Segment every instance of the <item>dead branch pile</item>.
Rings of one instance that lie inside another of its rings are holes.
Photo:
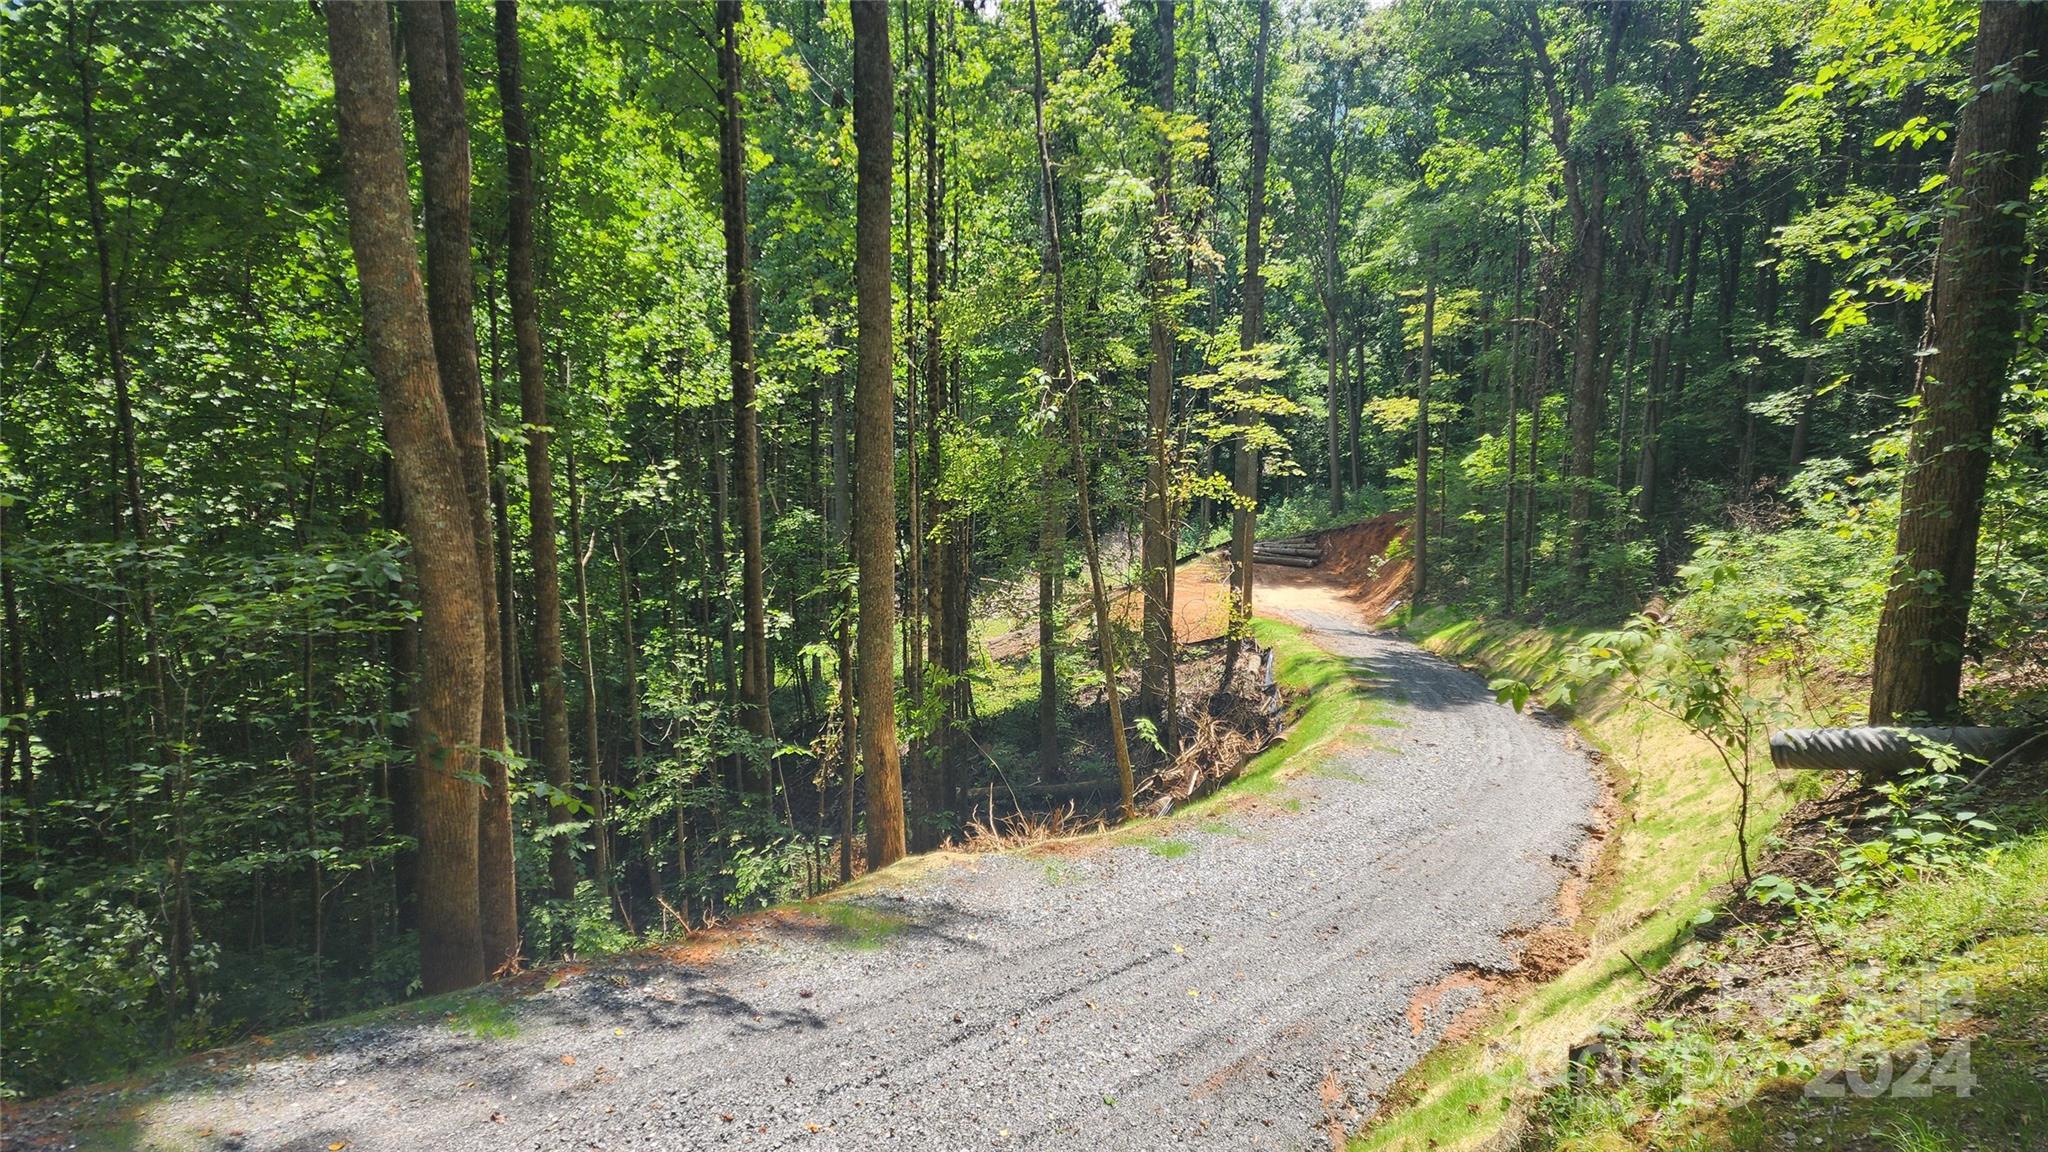
[[[1181,718],[1182,750],[1172,761],[1147,774],[1139,789],[1142,805],[1160,815],[1210,792],[1235,778],[1249,760],[1271,744],[1282,728],[1279,690],[1273,679],[1272,653],[1247,640],[1237,662],[1238,670],[1231,684],[1218,684],[1213,692],[1193,697],[1208,701],[1205,708],[1184,711]]]
[[[986,807],[977,809],[977,815],[969,820],[953,847],[972,852],[998,851],[1064,837],[1089,833],[1105,827],[1107,822],[1099,815],[1078,816],[1074,801],[1048,812],[1028,812],[1018,809],[1007,815],[997,814],[992,790]]]
[[[1180,752],[1170,761],[1140,773],[1137,801],[1145,811],[1161,816],[1234,780],[1248,762],[1280,736],[1284,719],[1281,695],[1274,678],[1274,654],[1246,638],[1235,661],[1229,661],[1224,641],[1186,646],[1178,673],[1182,706],[1179,718]],[[1046,792],[1100,791],[1104,802],[1114,797],[1114,780],[1081,780],[1020,788],[989,782],[986,797],[978,797],[967,822],[947,847],[973,852],[999,851],[1104,829],[1112,823],[1106,809],[1088,807],[1086,797],[1066,799],[1050,808],[1026,805]],[[1092,706],[1091,690],[1077,694],[1083,709]],[[1129,668],[1127,689],[1136,694],[1136,670]],[[1236,666],[1229,684],[1221,681],[1225,664]]]

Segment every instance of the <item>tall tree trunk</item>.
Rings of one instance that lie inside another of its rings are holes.
[[[393,926],[403,932],[417,927],[418,864],[420,837],[417,805],[420,791],[419,772],[387,767],[386,780],[392,832],[414,840],[415,851],[397,853],[393,860]],[[419,621],[407,618],[393,629],[387,655],[387,710],[394,715],[416,714],[415,700],[419,670]],[[380,467],[383,491],[381,522],[386,531],[405,532],[404,493],[395,465],[387,453]],[[417,732],[409,725],[396,731],[395,738],[400,750],[394,759],[401,764],[409,756],[415,765],[419,762]],[[417,564],[410,555],[403,562],[402,594],[409,600],[417,601]]]
[[[468,498],[479,574],[495,571],[490,462],[474,313],[475,284],[471,260],[471,158],[457,12],[452,0],[402,5],[400,22],[407,59],[410,98],[419,148],[427,253],[427,299],[438,374]],[[485,964],[494,971],[520,955],[508,774],[505,700],[501,691],[484,692],[478,740],[484,789],[480,805],[478,840],[479,894]],[[501,666],[496,579],[479,579],[486,676]]]
[[[1530,221],[1525,211],[1517,213],[1516,226],[1517,238],[1514,262],[1514,299],[1511,323],[1507,405],[1507,463],[1503,497],[1502,580],[1504,608],[1513,611],[1521,588],[1521,570],[1517,563],[1518,533],[1529,532],[1529,523],[1517,524],[1517,483],[1527,486],[1528,478],[1517,480],[1517,405],[1525,396],[1532,415],[1532,432],[1540,411],[1533,379],[1525,383],[1521,373],[1524,326],[1523,313],[1525,284],[1531,265]],[[1517,181],[1526,181],[1531,137],[1530,99],[1533,87],[1532,78],[1525,73],[1518,104],[1519,114]]]
[[[1175,351],[1171,296],[1171,249],[1174,233],[1172,187],[1173,161],[1171,140],[1162,135],[1156,158],[1154,220],[1147,251],[1149,363],[1147,398],[1147,468],[1142,534],[1144,659],[1140,682],[1140,711],[1153,719],[1169,757],[1178,751],[1177,712],[1171,684],[1176,669],[1172,612],[1173,581],[1177,548],[1173,530],[1172,470],[1170,426]],[[1174,2],[1153,5],[1157,57],[1156,104],[1168,118],[1175,113],[1176,34]]]
[[[1329,508],[1332,513],[1342,513],[1346,504],[1343,472],[1343,410],[1344,406],[1342,381],[1345,352],[1341,340],[1336,305],[1334,301],[1325,305],[1326,403],[1326,441]],[[1330,259],[1335,260],[1335,249],[1332,243],[1326,252]]]
[[[854,522],[859,591],[858,661],[859,733],[865,766],[868,819],[867,861],[872,870],[900,859],[906,852],[903,798],[894,709],[895,577],[894,409],[890,249],[894,92],[886,6],[878,2],[852,5],[856,171],[856,312],[857,318],[856,443],[858,484]]]
[[[508,498],[504,481],[497,471],[502,461],[494,448],[492,492],[494,526],[500,663],[498,673],[507,721],[508,739],[521,757],[529,755],[529,742],[524,716],[524,675],[521,667],[517,601]],[[484,803],[490,806],[498,801],[498,796],[487,796]],[[505,798],[509,828],[509,793]]]
[[[716,632],[719,647],[718,680],[719,699],[731,714],[737,715],[740,707],[738,662],[734,659],[733,606],[723,590],[730,588],[730,553],[727,536],[731,470],[729,457],[722,447],[717,414],[711,413],[708,420],[709,454],[707,459],[710,487],[711,586],[721,591],[717,597]],[[731,777],[730,786],[735,795],[744,793],[747,785],[744,755],[735,754],[726,758]]]
[[[1589,571],[1587,528],[1593,516],[1593,484],[1603,395],[1601,365],[1601,321],[1607,246],[1605,207],[1608,173],[1605,151],[1596,147],[1590,157],[1582,157],[1572,138],[1571,113],[1547,45],[1540,11],[1532,7],[1526,11],[1528,33],[1544,92],[1553,146],[1561,159],[1568,211],[1573,223],[1575,274],[1578,298],[1574,326],[1573,379],[1568,412],[1569,450],[1566,471],[1568,483],[1568,559],[1575,581],[1582,585]],[[1613,83],[1619,38],[1629,14],[1627,5],[1614,5],[1605,46],[1607,83]]]
[[[1415,441],[1415,512],[1411,535],[1414,571],[1412,599],[1419,604],[1428,594],[1430,526],[1429,521],[1429,462],[1430,456],[1429,395],[1433,381],[1433,363],[1437,265],[1437,244],[1432,240],[1425,288],[1421,364],[1417,391],[1418,407]]]
[[[28,701],[23,656],[25,633],[17,596],[13,564],[0,564],[0,611],[4,611],[6,703],[0,710],[8,719],[6,747],[0,753],[0,793],[19,796],[29,812],[32,830],[35,795],[35,772],[28,734],[31,708]],[[6,503],[0,501],[0,553],[7,549]]]
[[[149,523],[141,485],[141,466],[132,398],[132,384],[126,357],[120,287],[114,276],[104,193],[98,170],[94,69],[97,8],[85,13],[85,40],[82,48],[73,44],[80,84],[82,165],[97,266],[100,303],[110,371],[115,383],[116,419],[130,532],[138,557],[149,556]],[[170,1004],[179,1012],[197,1000],[196,975],[190,959],[196,936],[192,914],[184,799],[191,784],[185,757],[175,750],[182,742],[182,707],[179,724],[173,725],[168,674],[157,625],[148,563],[135,563],[132,591],[145,648],[151,744],[170,749],[169,817],[171,844],[164,944],[171,964]],[[70,24],[74,37],[80,11],[74,8]]]
[[[950,394],[941,310],[944,293],[945,228],[945,155],[940,142],[941,78],[945,58],[939,39],[939,3],[927,5],[925,22],[924,211],[925,218],[926,324],[923,373],[926,391],[924,460],[920,472],[930,523],[923,525],[930,540],[925,568],[928,617],[928,665],[936,669],[941,688],[928,754],[934,787],[930,834],[935,842],[946,830],[940,822],[955,805],[957,745],[954,729],[959,722],[959,681],[964,669],[955,661],[954,644],[957,580],[964,579],[955,562],[961,534],[943,493],[943,432]]]
[[[1887,724],[1918,713],[1943,721],[1956,715],[1984,492],[1993,438],[2020,320],[2018,305],[2025,276],[2025,204],[2039,169],[2044,112],[2048,105],[2048,4],[1987,2],[1981,5],[1971,87],[1976,96],[1962,111],[1948,177],[1954,206],[1943,224],[1934,273],[1932,344],[1924,359],[1902,493],[1895,566],[1877,630],[1870,719]]]
[[[1269,129],[1266,108],[1267,61],[1271,19],[1271,0],[1259,0],[1251,100],[1251,150],[1247,198],[1240,347],[1247,352],[1263,341],[1264,274],[1264,201],[1269,152]],[[1232,581],[1235,594],[1233,617],[1240,629],[1252,616],[1254,572],[1253,543],[1255,535],[1260,468],[1257,451],[1248,435],[1240,435],[1236,448],[1233,486],[1236,499],[1232,522]],[[1260,419],[1255,413],[1242,413],[1238,418],[1246,423]]]
[[[1820,359],[1813,345],[1816,341],[1815,322],[1827,297],[1828,275],[1826,266],[1816,261],[1810,261],[1805,271],[1798,314],[1795,320],[1797,332],[1805,346],[1801,374],[1800,401],[1792,434],[1787,463],[1787,479],[1799,471],[1807,456],[1813,409],[1819,382]]]
[[[78,14],[75,10],[69,32],[79,77],[81,118],[79,126],[83,180],[96,261],[98,296],[107,353],[107,366],[115,387],[116,423],[129,532],[138,551],[148,551],[150,527],[141,481],[141,465],[133,403],[133,386],[127,355],[120,283],[116,280],[104,192],[99,171],[96,120],[96,9],[84,8],[84,43],[76,43]],[[135,565],[134,594],[146,652],[152,732],[159,740],[170,739],[167,676],[154,614],[154,601],[146,564]]]
[[[1736,357],[1734,335],[1735,300],[1739,292],[1743,265],[1743,239],[1746,233],[1746,224],[1741,210],[1743,186],[1738,182],[1730,190],[1731,204],[1722,211],[1723,220],[1721,249],[1722,261],[1717,298],[1717,316],[1716,333],[1722,362],[1733,365]]]
[[[479,790],[475,784],[474,734],[480,731],[485,679],[480,570],[458,447],[438,378],[431,328],[416,255],[408,180],[400,131],[388,9],[381,1],[330,0],[324,7],[345,176],[345,194],[371,366],[379,386],[385,433],[403,490],[406,531],[413,545],[421,603],[421,658],[415,733],[420,837],[419,912],[422,986],[428,994],[468,986],[486,977],[479,908],[477,847]]]
[[[1355,492],[1362,489],[1362,412],[1364,397],[1367,347],[1369,343],[1364,328],[1362,318],[1354,317],[1354,340],[1356,355],[1347,392],[1347,405],[1349,425],[1348,442],[1349,479],[1351,489]]]
[[[1111,626],[1108,597],[1092,518],[1090,488],[1080,414],[1079,379],[1075,371],[1065,323],[1065,289],[1058,223],[1056,183],[1044,113],[1046,89],[1037,0],[1029,0],[1028,9],[1034,68],[1034,123],[1036,129],[1043,203],[1043,221],[1053,277],[1053,292],[1049,320],[1066,394],[1063,400],[1074,474],[1077,520],[1090,573],[1093,608],[1113,753],[1119,777],[1123,816],[1127,821],[1135,816],[1134,775],[1122,718],[1115,637]]]
[[[1185,233],[1190,239],[1183,257],[1183,291],[1193,297],[1200,279],[1207,288],[1207,315],[1203,330],[1212,336],[1217,330],[1220,311],[1220,277],[1213,266],[1197,259],[1197,239],[1207,241],[1210,228],[1209,206],[1217,200],[1219,167],[1213,148],[1204,148],[1194,161],[1194,183],[1198,191],[1191,199],[1189,220]],[[1189,63],[1189,98],[1198,120],[1213,124],[1212,99],[1202,85],[1202,52],[1191,53]],[[1215,501],[1209,495],[1197,497],[1192,508],[1198,548],[1206,549],[1215,521]],[[1200,443],[1200,460],[1195,470],[1202,478],[1214,475],[1217,471],[1215,442],[1205,437]],[[1205,19],[1200,23],[1212,56],[1219,58],[1213,21]],[[1196,411],[1209,409],[1207,392],[1198,392],[1190,400]],[[1191,15],[1199,15],[1202,9],[1191,7]],[[1198,361],[1207,368],[1206,356]]]
[[[1530,586],[1534,552],[1540,539],[1540,488],[1543,478],[1541,448],[1544,419],[1543,404],[1556,364],[1557,338],[1565,307],[1567,294],[1559,278],[1555,249],[1544,252],[1538,266],[1538,314],[1532,337],[1536,341],[1528,401],[1531,418],[1522,507],[1522,544],[1518,586],[1525,594]]]
[[[742,556],[742,618],[741,720],[747,731],[765,740],[774,737],[766,632],[763,536],[760,497],[759,419],[754,334],[754,289],[748,237],[745,121],[740,96],[742,82],[738,42],[743,0],[718,0],[716,11],[721,106],[720,163],[734,442],[734,457]],[[772,806],[773,771],[763,770]]]
[[[502,454],[495,439],[486,444],[490,454],[490,493],[494,530],[496,592],[500,690],[509,744],[523,758],[531,753],[524,706],[524,678],[521,666],[513,540],[509,519],[509,503],[502,467]],[[495,408],[503,391],[503,360],[500,333],[500,312],[487,250],[485,295],[491,355],[490,405]],[[487,791],[483,802],[486,808],[501,807],[508,838],[511,828],[509,790],[502,793]],[[485,819],[497,819],[487,811]]]
[[[594,875],[601,891],[616,903],[611,871],[612,857],[609,833],[607,785],[601,756],[599,724],[598,672],[594,662],[590,600],[588,592],[588,564],[595,545],[595,532],[586,542],[582,525],[583,491],[578,472],[574,428],[565,433],[567,480],[570,492],[570,539],[580,631],[580,643],[584,685],[584,715],[587,785],[591,814]]]
[[[1577,305],[1574,324],[1573,381],[1568,414],[1569,426],[1567,559],[1576,581],[1583,582],[1589,571],[1587,531],[1593,516],[1593,480],[1603,400],[1600,342],[1600,327],[1606,258],[1606,230],[1598,204],[1605,194],[1604,172],[1597,170],[1586,193],[1589,205],[1577,242]]]
[[[1646,268],[1638,270],[1636,288],[1621,349],[1622,361],[1615,428],[1618,445],[1614,486],[1619,493],[1627,490],[1627,458],[1630,446],[1629,416],[1634,389],[1634,379],[1640,346],[1641,320],[1649,302],[1652,288],[1651,271]]]
[[[1059,715],[1062,699],[1058,669],[1058,610],[1066,560],[1067,506],[1061,457],[1066,448],[1049,434],[1040,479],[1040,500],[1037,551],[1038,584],[1039,678],[1037,701],[1039,771],[1042,780],[1058,781],[1065,773],[1059,741]],[[1059,369],[1053,326],[1047,322],[1040,331],[1040,366],[1046,380],[1057,380]],[[1040,282],[1052,283],[1054,249],[1040,244]],[[1041,222],[1046,214],[1059,212],[1056,200],[1039,204]],[[1047,193],[1043,182],[1034,182],[1041,199]]]
[[[1344,175],[1331,154],[1323,160],[1326,196],[1322,251],[1323,259],[1321,295],[1324,311],[1326,370],[1326,437],[1329,508],[1334,513],[1341,513],[1345,506],[1340,450],[1341,434],[1340,385],[1343,350],[1340,338],[1339,311],[1341,304],[1342,275],[1338,263],[1344,187]],[[1341,84],[1332,109],[1333,130],[1345,95]],[[1332,153],[1337,147],[1333,139]]]
[[[632,778],[636,787],[644,787],[647,781],[646,752],[643,734],[635,616],[636,594],[630,552],[627,548],[625,527],[614,522],[614,553],[620,576],[621,663],[624,680],[626,721]],[[640,828],[641,858],[646,890],[643,896],[650,902],[660,892],[660,864],[655,852],[652,821],[642,821]]]
[[[1737,469],[1739,494],[1746,499],[1756,479],[1757,447],[1756,443],[1757,421],[1753,405],[1761,384],[1766,391],[1775,375],[1776,347],[1769,331],[1776,321],[1779,301],[1781,255],[1773,241],[1776,228],[1784,222],[1787,207],[1785,193],[1779,192],[1768,197],[1759,227],[1759,254],[1755,283],[1757,339],[1755,365],[1743,374],[1737,418],[1740,430]]]
[[[1671,363],[1671,352],[1677,321],[1674,311],[1680,289],[1680,264],[1689,215],[1675,219],[1667,236],[1663,265],[1664,286],[1658,314],[1653,322],[1652,348],[1641,418],[1641,435],[1634,480],[1632,534],[1646,529],[1654,511],[1659,480],[1658,469],[1662,415]]]
[[[946,749],[945,774],[948,810],[958,812],[963,808],[968,744],[960,734],[973,715],[972,682],[966,674],[970,666],[971,596],[974,520],[971,510],[960,510],[946,527],[949,550],[946,623],[949,655],[947,667],[954,677],[948,721],[952,731]],[[957,295],[965,235],[961,222],[963,195],[948,196],[945,162],[958,154],[959,116],[957,105],[949,99],[946,104],[949,129],[940,159],[940,200],[950,218],[945,256],[946,292]],[[965,375],[961,365],[961,350],[956,346],[947,349],[947,408],[957,427],[964,421]],[[958,6],[947,6],[945,59],[958,59]]]
[[[858,745],[858,723],[855,705],[854,660],[848,618],[851,612],[843,608],[833,631],[840,670],[838,684],[840,803],[840,878],[842,882],[851,881],[854,875],[853,850],[855,835],[856,785]]]
[[[1037,703],[1039,769],[1042,780],[1060,780],[1064,774],[1058,735],[1060,691],[1057,661],[1058,632],[1057,621],[1059,586],[1065,563],[1064,551],[1066,518],[1060,495],[1058,450],[1048,450],[1041,487],[1041,501],[1037,547],[1038,591],[1038,639],[1039,679]],[[1049,376],[1054,371],[1050,355],[1041,358]]]
[[[1687,251],[1676,331],[1691,332],[1697,299],[1699,262],[1704,229],[1696,219],[1687,237]],[[1681,344],[1674,340],[1666,377],[1664,405],[1668,409],[1684,396],[1691,366],[1690,343]],[[1659,454],[1660,471],[1664,459],[1660,445]],[[1654,512],[1654,502],[1647,506]],[[1660,556],[1662,552],[1662,541],[1660,537]]]
[[[572,784],[561,635],[561,602],[544,357],[536,286],[533,223],[535,204],[532,145],[524,108],[517,0],[496,0],[495,24],[501,117],[507,149],[508,223],[507,283],[520,387],[531,531],[530,548],[534,570],[535,650],[540,688],[543,766],[558,799],[550,805],[550,823],[566,826],[572,818],[569,802]],[[564,830],[551,837],[549,867],[552,892],[558,900],[572,898],[576,883],[573,835]]]
[[[916,235],[915,175],[917,102],[914,73],[916,55],[909,0],[899,5],[903,57],[901,110],[902,174],[903,325],[906,349],[904,369],[906,450],[904,460],[908,488],[904,499],[908,532],[904,541],[904,596],[900,614],[903,666],[903,691],[911,709],[921,716],[925,704],[926,570],[925,488],[920,447],[919,343],[916,316]],[[907,733],[902,764],[908,802],[907,848],[921,853],[935,847],[935,788],[921,724],[913,724]]]
[[[1506,467],[1502,493],[1503,521],[1501,551],[1502,602],[1509,611],[1514,609],[1517,596],[1515,560],[1516,550],[1516,516],[1519,419],[1518,415],[1520,370],[1523,326],[1524,284],[1529,251],[1525,232],[1517,241],[1513,269],[1513,302],[1509,320],[1508,359],[1505,388],[1505,419]],[[1518,219],[1518,229],[1526,223]]]
[[[855,692],[856,672],[849,619],[857,606],[843,588],[836,612],[835,637],[839,687],[838,710],[840,723],[841,841],[840,866],[842,882],[853,879],[853,844],[855,836],[856,780],[858,765],[858,735]],[[831,522],[835,546],[847,550],[846,560],[853,560],[848,533],[850,488],[846,388],[843,371],[835,374],[832,411],[833,431],[833,499]]]

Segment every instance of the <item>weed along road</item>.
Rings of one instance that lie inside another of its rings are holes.
[[[1593,768],[1557,734],[1496,704],[1478,679],[1402,641],[1370,632],[1337,594],[1299,582],[1262,588],[1287,677],[1312,683],[1311,708],[1284,745],[1234,790],[1168,820],[1010,853],[924,857],[855,886],[845,897],[743,923],[728,940],[526,978],[517,993],[495,991],[201,1058],[117,1104],[137,1147],[282,1149],[1023,1148],[1323,1147],[1366,1119],[1386,1091],[1555,917],[1599,796]]]

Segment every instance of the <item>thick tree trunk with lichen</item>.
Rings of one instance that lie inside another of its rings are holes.
[[[475,289],[471,258],[471,159],[456,8],[451,0],[402,5],[400,22],[407,58],[409,90],[420,159],[427,257],[427,301],[440,384],[456,443],[475,536],[479,573],[494,571],[495,557],[489,455],[473,305]],[[509,790],[505,698],[501,692],[485,691],[478,737],[483,782],[478,835],[479,896],[485,963],[493,972],[520,954]],[[502,663],[496,579],[481,579],[479,586],[486,670],[496,671]]]
[[[895,862],[906,853],[904,808],[894,709],[895,577],[894,407],[890,251],[894,92],[886,7],[878,2],[852,5],[856,165],[856,314],[858,323],[855,444],[857,485],[854,527],[859,599],[857,638],[859,736],[865,770],[868,821],[867,860],[871,870]]]
[[[2024,205],[2039,169],[2044,110],[2048,103],[2048,3],[1983,3],[1970,87],[1977,96],[1962,111],[1948,179],[1955,206],[1943,225],[1934,274],[1932,344],[1923,361],[1902,494],[1894,574],[1878,624],[1869,719],[1882,725],[1915,714],[1948,721],[1956,714],[1991,444],[2015,346],[2026,252]]]
[[[479,792],[474,780],[485,683],[481,574],[459,450],[439,380],[433,338],[416,256],[408,179],[399,122],[388,9],[384,3],[332,0],[324,6],[345,175],[344,188],[371,368],[378,384],[385,431],[402,489],[406,533],[413,544],[421,606],[418,706],[414,724],[420,849],[418,889],[422,985],[429,994],[474,985],[487,976],[479,915],[477,847]]]

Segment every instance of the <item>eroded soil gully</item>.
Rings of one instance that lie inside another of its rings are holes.
[[[1262,588],[1261,609],[1300,624],[1388,700],[1390,720],[1275,792],[1245,798],[1214,818],[1160,830],[1188,847],[1109,841],[1094,851],[957,856],[867,881],[843,924],[766,920],[728,949],[678,962],[653,953],[602,966],[507,1002],[496,1016],[377,1023],[316,1033],[309,1052],[244,1049],[195,1062],[123,1107],[139,1147],[268,1149],[913,1148],[1320,1147],[1367,1118],[1391,1085],[1484,996],[1491,975],[1516,971],[1527,939],[1559,923],[1558,895],[1581,861],[1602,794],[1593,765],[1560,734],[1496,705],[1477,678],[1401,640],[1373,633],[1333,590],[1291,580]],[[17,1116],[16,1142],[59,1134],[95,1099],[79,1095]]]

